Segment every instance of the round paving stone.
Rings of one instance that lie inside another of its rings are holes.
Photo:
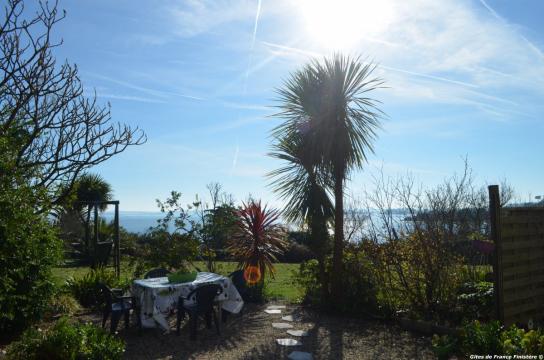
[[[283,318],[281,319],[285,321],[296,322],[301,321],[301,318],[297,316],[289,315],[281,317]]]
[[[287,333],[293,336],[302,337],[307,336],[309,335],[308,331],[300,330],[287,330]]]
[[[293,325],[286,323],[272,323],[272,327],[279,329],[289,329],[293,328]]]
[[[313,357],[311,353],[298,351],[293,351],[288,355],[288,359],[293,360],[313,360]]]
[[[282,338],[280,339],[276,339],[276,341],[279,345],[284,346],[298,346],[303,344],[299,341],[294,339],[286,338]]]

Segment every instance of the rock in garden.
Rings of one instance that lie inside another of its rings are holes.
[[[286,306],[284,305],[271,305],[266,308],[269,310],[275,310],[282,309],[286,309]]]
[[[294,321],[296,322],[301,321],[301,318],[296,316],[290,315],[286,315],[288,316],[284,316],[283,315],[282,320],[287,321],[293,322]]]
[[[301,337],[310,335],[308,331],[300,330],[287,330],[287,333],[293,336]]]
[[[272,323],[272,327],[279,329],[289,329],[293,328],[293,325],[286,323]]]
[[[281,310],[274,309],[270,310],[266,309],[268,310],[263,310],[267,313],[270,314],[281,314]]]
[[[311,353],[298,351],[293,351],[288,355],[288,359],[295,360],[313,360],[313,357]]]
[[[299,341],[294,339],[287,338],[283,338],[281,339],[276,339],[276,341],[279,345],[286,346],[298,346],[303,344]]]

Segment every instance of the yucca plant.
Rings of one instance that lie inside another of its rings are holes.
[[[282,254],[286,248],[285,233],[283,227],[277,222],[280,215],[277,210],[267,209],[267,206],[261,206],[261,202],[252,200],[247,204],[244,203],[242,209],[237,211],[237,217],[236,228],[228,250],[231,254],[238,262],[238,267],[244,270],[244,274],[247,281],[254,284],[263,283],[267,272],[273,277],[275,271],[273,262],[277,261],[276,256]]]

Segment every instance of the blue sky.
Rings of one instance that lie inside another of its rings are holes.
[[[64,45],[57,50],[57,56],[78,65],[86,91],[90,94],[95,90],[101,102],[111,102],[113,120],[141,127],[149,135],[147,144],[129,150],[94,169],[112,184],[123,210],[155,211],[155,198],[166,198],[170,190],[180,190],[189,204],[197,193],[205,195],[207,182],[217,181],[238,200],[245,199],[249,193],[277,206],[282,205],[269,188],[264,175],[280,163],[265,156],[270,146],[269,131],[280,121],[270,117],[276,96],[274,92],[288,75],[313,57],[327,55],[337,50],[366,57],[380,64],[375,74],[384,78],[389,88],[378,91],[373,95],[383,103],[382,109],[388,115],[366,168],[353,174],[349,186],[350,194],[359,195],[379,167],[388,175],[411,173],[424,184],[431,185],[463,168],[463,157],[467,156],[479,183],[493,183],[506,178],[523,198],[544,193],[544,120],[544,24],[539,17],[544,11],[544,1],[464,0],[369,1],[359,0],[315,1],[303,0],[193,1],[63,0],[60,4],[67,12],[67,18],[56,28],[56,34],[64,39]]]

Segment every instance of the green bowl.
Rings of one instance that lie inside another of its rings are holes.
[[[178,272],[168,275],[169,284],[170,283],[182,283],[191,282],[195,280],[197,276],[197,271],[186,273],[188,272]]]

